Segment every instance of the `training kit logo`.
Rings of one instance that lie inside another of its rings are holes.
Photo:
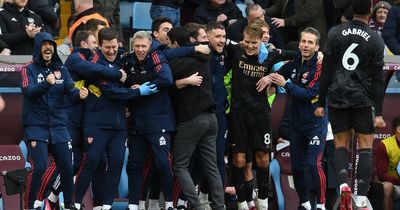
[[[320,145],[320,141],[318,137],[319,136],[314,136],[312,140],[311,140],[309,145]]]
[[[161,136],[159,140],[160,147],[161,146],[162,146],[166,145],[166,141],[165,137]]]
[[[60,79],[61,77],[61,72],[59,70],[55,70],[57,71],[54,71],[54,75],[56,79]]]
[[[37,83],[40,83],[44,81],[44,76],[40,73],[37,77]]]

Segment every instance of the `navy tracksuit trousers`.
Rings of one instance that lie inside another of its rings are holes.
[[[156,167],[157,171],[162,177],[160,177],[161,187],[166,202],[172,201],[173,173],[172,171],[170,150],[171,146],[171,138],[170,133],[164,132],[142,135],[135,135],[131,137],[128,142],[129,154],[127,169],[129,189],[129,204],[138,204],[140,197],[144,196],[142,190],[143,178],[145,174],[143,175],[145,163],[149,156],[148,155],[152,152],[154,156],[153,159],[153,163]]]
[[[26,200],[29,201],[25,203],[27,208],[33,208],[34,203],[42,181],[43,176],[47,167],[48,153],[49,148],[55,160],[56,167],[60,170],[61,178],[62,189],[64,193],[65,204],[69,205],[73,204],[73,177],[72,154],[72,146],[70,142],[63,142],[55,144],[49,144],[43,141],[36,141],[36,146],[33,148],[31,144],[32,140],[27,141],[28,155],[28,161],[30,162],[32,170],[28,175],[27,184],[26,195]]]
[[[290,131],[290,146],[292,170],[295,187],[301,203],[305,202],[309,200],[308,194],[309,186],[306,174],[306,169],[308,169],[310,174],[316,197],[316,202],[319,204],[324,204],[325,202],[326,178],[322,164],[323,160],[323,155],[327,130],[327,125],[321,126],[317,129],[309,133],[300,132],[293,128]]]
[[[102,200],[103,204],[112,205],[118,186],[120,179],[123,162],[125,154],[125,145],[127,136],[125,130],[103,129],[97,128],[84,128],[84,151],[81,166],[77,174],[75,190],[75,202],[80,204],[89,186],[95,172],[98,168],[100,163],[104,158],[104,154],[106,154],[108,168],[104,175],[103,187],[104,191]]]

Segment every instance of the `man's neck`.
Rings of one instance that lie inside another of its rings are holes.
[[[310,57],[306,57],[308,58],[302,56],[302,63],[303,63],[309,60],[314,57],[315,53],[313,53]]]
[[[85,4],[83,6],[82,4],[79,12],[79,14],[89,9],[93,8],[93,5],[89,5]]]
[[[368,24],[369,20],[369,15],[358,15],[354,14],[353,19],[354,20],[365,23],[366,24]]]

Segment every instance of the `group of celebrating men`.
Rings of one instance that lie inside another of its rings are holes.
[[[214,21],[204,26],[192,23],[182,27],[172,28],[171,20],[164,18],[153,20],[152,35],[142,30],[133,34],[132,53],[127,53],[120,49],[116,32],[106,27],[95,33],[83,30],[76,33],[73,52],[63,64],[57,53],[57,46],[50,34],[43,32],[36,34],[32,61],[22,68],[23,114],[23,126],[32,170],[28,177],[25,209],[40,209],[49,184],[53,184],[45,204],[52,208],[57,205],[59,192],[63,191],[65,209],[84,209],[83,198],[91,182],[95,209],[111,209],[120,179],[126,146],[129,150],[127,167],[129,195],[129,210],[142,210],[149,190],[155,190],[158,201],[157,182],[165,200],[165,209],[181,208],[187,200],[189,209],[203,210],[207,207],[199,198],[195,186],[200,183],[200,195],[209,194],[211,209],[225,209],[224,195],[225,173],[225,140],[229,137],[230,185],[235,187],[239,209],[268,209],[270,151],[273,139],[270,123],[271,108],[267,98],[276,87],[283,87],[291,98],[291,124],[290,131],[292,166],[295,186],[300,199],[299,209],[311,210],[304,164],[309,166],[316,195],[316,209],[325,210],[325,196],[326,180],[321,162],[327,133],[326,96],[330,119],[337,144],[336,167],[341,192],[348,192],[346,164],[349,140],[354,129],[360,141],[359,194],[356,205],[365,210],[369,179],[373,126],[384,127],[382,116],[383,84],[382,77],[383,43],[366,25],[372,4],[367,0],[353,0],[354,21],[333,29],[328,37],[323,64],[318,59],[320,34],[316,29],[308,27],[300,35],[299,52],[290,52],[274,48],[269,43],[268,25],[262,20],[253,21],[244,29],[242,42],[238,43],[226,39],[225,26]],[[256,162],[257,200],[253,203],[253,186],[252,161]],[[343,34],[349,27],[369,33],[369,39],[353,34]],[[231,70],[229,103],[224,77]],[[272,71],[274,64],[284,60],[290,60],[276,72]],[[54,164],[47,168],[48,148],[54,158]],[[349,205],[347,197],[342,197],[343,205]],[[229,121],[226,114],[229,105]]]

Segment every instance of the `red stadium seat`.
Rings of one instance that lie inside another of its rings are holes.
[[[18,145],[1,145],[0,150],[0,171],[2,175],[4,171],[12,171],[25,168],[25,160]],[[19,195],[17,194],[11,195],[7,195],[5,186],[4,181],[4,176],[1,176],[0,179],[0,189],[3,201],[3,209],[12,210],[10,209],[15,210],[20,209],[19,202]]]

